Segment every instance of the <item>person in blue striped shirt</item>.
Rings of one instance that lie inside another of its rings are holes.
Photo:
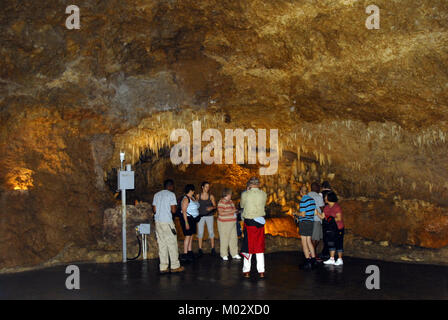
[[[305,256],[305,263],[301,267],[305,269],[310,269],[314,267],[316,262],[315,250],[311,239],[313,231],[314,221],[314,217],[317,212],[316,204],[313,198],[308,195],[308,188],[306,185],[302,185],[300,192],[301,198],[298,216],[299,224],[299,233],[301,237],[302,242],[303,252]]]

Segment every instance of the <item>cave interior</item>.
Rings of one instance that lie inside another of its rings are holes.
[[[88,261],[119,261],[119,254],[105,257],[104,229],[104,211],[119,205],[116,177],[121,151],[135,172],[135,190],[128,192],[127,204],[149,203],[166,178],[174,178],[176,194],[180,195],[186,183],[211,182],[213,194],[219,198],[223,187],[232,187],[235,202],[250,176],[259,175],[261,164],[237,163],[173,165],[169,153],[175,142],[169,137],[174,130],[183,129],[193,137],[193,122],[200,121],[203,133],[212,127],[224,135],[226,129],[278,130],[278,168],[274,174],[259,176],[268,195],[268,216],[273,219],[287,219],[297,208],[299,187],[314,181],[329,181],[340,198],[348,231],[347,248],[351,254],[375,258],[448,264],[448,2],[441,0],[426,2],[377,0],[376,4],[381,10],[381,28],[374,31],[365,27],[367,1],[343,0],[306,1],[154,0],[103,1],[89,0],[80,4],[80,29],[67,29],[65,8],[72,3],[64,0],[56,2],[3,0],[0,12],[0,155],[0,253],[0,270],[79,260]],[[294,238],[295,225],[285,222],[273,225],[269,233],[274,236]]]

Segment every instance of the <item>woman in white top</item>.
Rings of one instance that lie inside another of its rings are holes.
[[[181,203],[182,218],[180,220],[182,229],[185,237],[184,242],[184,256],[185,260],[192,260],[194,257],[192,250],[192,239],[194,234],[196,233],[197,227],[196,228],[197,223],[196,219],[199,215],[199,203],[194,195],[195,189],[194,185],[188,183],[185,187],[185,195]]]

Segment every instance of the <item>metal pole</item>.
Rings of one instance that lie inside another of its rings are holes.
[[[145,235],[145,261],[147,258],[147,242],[148,238],[146,234]]]
[[[143,259],[146,259],[146,234],[143,234],[142,237],[143,254]]]
[[[122,191],[122,242],[123,258],[123,262],[127,262],[126,242],[126,190],[124,189],[120,190]]]

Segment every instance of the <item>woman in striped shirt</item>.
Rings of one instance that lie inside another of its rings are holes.
[[[220,240],[220,254],[223,260],[229,260],[227,255],[229,250],[231,255],[233,259],[242,259],[238,254],[238,241],[237,234],[235,226],[236,220],[236,215],[237,211],[235,206],[231,199],[232,190],[228,188],[225,188],[222,195],[223,197],[219,202],[217,207],[218,211],[218,229]]]
[[[315,266],[316,262],[315,250],[311,239],[313,231],[314,221],[314,215],[317,215],[321,218],[323,218],[323,214],[319,213],[316,208],[316,204],[313,198],[308,195],[308,187],[305,185],[303,185],[300,190],[300,194],[302,197],[300,202],[299,217],[298,216],[299,224],[299,232],[302,242],[303,252],[305,256],[305,263],[299,267],[306,269],[311,269]]]

